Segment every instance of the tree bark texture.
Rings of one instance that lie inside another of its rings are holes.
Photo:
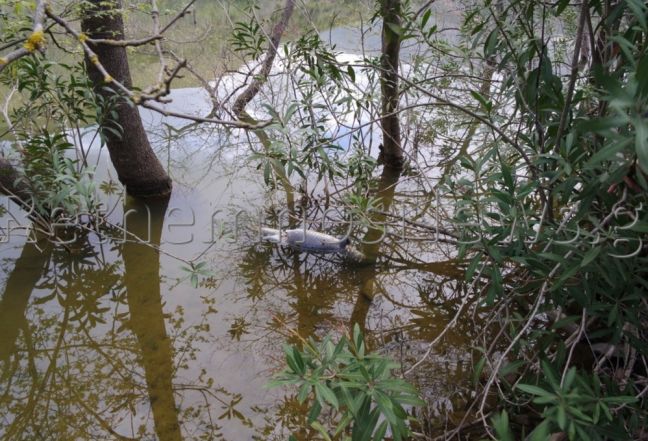
[[[118,115],[116,121],[121,127],[121,137],[107,130],[105,132],[110,157],[121,183],[125,186],[127,193],[134,197],[145,198],[167,196],[172,191],[172,181],[151,148],[137,108],[129,103],[125,98],[120,98],[115,109]],[[124,40],[124,26],[120,1],[89,0],[81,22],[82,31],[90,38]],[[126,48],[108,45],[92,45],[92,49],[96,52],[99,60],[114,80],[118,81],[128,88],[133,86],[127,57]],[[111,84],[110,79],[106,79],[95,66],[92,60],[86,59],[87,70],[97,92],[105,98],[110,100],[118,92]]]
[[[401,21],[400,17],[401,11],[401,0],[380,0],[381,14],[383,20],[382,31],[381,84],[382,99],[381,120],[383,139],[383,148],[381,152],[384,166],[396,170],[401,170],[403,166],[403,154],[401,144],[401,130],[398,111],[400,94],[399,89],[399,62],[401,39],[399,32]]]

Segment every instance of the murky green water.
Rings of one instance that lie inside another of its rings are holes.
[[[428,237],[414,236],[405,223],[391,223],[387,236],[378,230],[355,227],[353,240],[370,239],[376,243],[358,247],[376,262],[361,264],[340,256],[303,254],[259,241],[259,226],[300,225],[304,217],[313,228],[341,235],[347,227],[341,207],[328,206],[326,197],[290,207],[283,191],[269,191],[263,183],[263,173],[246,160],[252,147],[246,137],[236,138],[216,129],[179,129],[179,122],[145,114],[151,138],[176,183],[171,201],[145,206],[117,195],[103,194],[110,223],[60,245],[44,239],[27,242],[25,229],[29,224],[16,207],[4,202],[9,212],[1,218],[4,243],[0,244],[0,438],[10,440],[147,439],[172,440],[217,439],[287,439],[287,433],[305,426],[305,415],[292,390],[268,390],[263,386],[283,364],[282,344],[298,342],[296,336],[340,334],[357,322],[365,331],[371,348],[402,362],[405,369],[423,359],[421,365],[406,377],[419,386],[430,407],[425,412],[441,426],[446,418],[460,418],[470,393],[473,336],[479,329],[478,319],[460,321],[428,355],[429,344],[446,326],[472,292],[462,281],[462,265],[454,259],[455,249]],[[395,187],[388,177],[382,177],[383,210],[433,225],[437,208],[434,194],[416,176],[403,178]],[[198,89],[175,91],[174,106],[199,113],[207,103]],[[106,167],[106,152],[98,159],[100,179],[107,181],[117,176]],[[191,273],[190,264],[204,263],[201,273]],[[378,223],[394,219],[377,217]]]
[[[195,133],[172,140],[158,140],[158,153],[167,160],[176,185],[169,204],[141,206],[134,201],[105,196],[111,222],[98,233],[78,234],[77,241],[56,246],[44,240],[28,244],[18,228],[0,249],[3,278],[0,312],[0,433],[3,439],[157,439],[164,440],[197,439],[286,439],[285,433],[304,422],[291,390],[266,390],[263,385],[282,365],[282,344],[296,342],[295,333],[303,336],[339,333],[357,322],[365,329],[372,348],[402,361],[406,367],[419,360],[469,292],[461,281],[461,267],[452,259],[453,251],[442,244],[405,240],[396,232],[363,251],[376,253],[376,263],[361,265],[338,256],[302,254],[259,241],[258,225],[274,226],[286,204],[283,192],[268,192],[261,182],[263,174],[241,159],[249,144],[233,145],[212,133]],[[418,383],[437,415],[456,408],[469,391],[466,375],[471,362],[469,347],[472,323],[460,323],[410,378]],[[408,192],[406,183],[384,189],[386,198],[395,193],[391,209],[395,212],[433,206],[431,194]],[[186,261],[204,262],[208,274],[200,274],[195,288]],[[319,228],[324,205],[307,204],[304,213]],[[330,221],[322,228],[338,234],[347,226]],[[151,131],[162,133],[164,126],[153,126]],[[142,245],[132,235],[151,242]],[[299,224],[286,215],[286,224]]]

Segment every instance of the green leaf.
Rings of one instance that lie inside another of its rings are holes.
[[[470,94],[479,102],[485,112],[489,113],[492,109],[492,104],[491,102],[486,100],[481,94],[475,91],[471,91]]]
[[[550,421],[546,419],[537,426],[529,436],[530,441],[546,441],[549,439],[550,431],[549,433],[550,425]]]
[[[559,0],[559,1],[557,4],[556,9],[555,16],[560,16],[566,7],[569,5],[570,1],[571,0]]]
[[[641,59],[637,64],[635,79],[638,83],[638,93],[644,96],[648,96],[648,56],[644,55]]]
[[[311,391],[311,385],[307,383],[305,383],[300,387],[298,395],[298,400],[300,403],[304,403]]]
[[[356,79],[355,71],[352,66],[347,66],[347,71],[348,75],[351,80],[351,81],[355,83]]]
[[[291,370],[295,373],[301,375],[305,374],[305,365],[302,357],[298,350],[294,347],[290,346],[285,346],[284,349],[286,356],[286,361]]]
[[[508,414],[505,409],[499,414],[495,414],[492,420],[493,422],[493,426],[498,436],[498,441],[514,441],[514,438],[509,426],[509,419]]]
[[[373,439],[375,441],[382,441],[385,439],[385,435],[388,427],[388,425],[387,421],[383,421],[378,427],[374,434]]]
[[[571,367],[568,371],[563,384],[563,388],[566,390],[570,389],[573,382],[576,377],[577,372],[575,367]]]
[[[565,430],[567,426],[567,413],[565,408],[564,405],[560,404],[557,408],[557,422],[560,429]]]
[[[482,356],[479,360],[475,366],[473,374],[473,384],[477,384],[479,380],[484,367],[485,365],[486,359],[487,358]]]
[[[498,36],[499,31],[497,29],[493,29],[485,40],[483,51],[484,53],[484,57],[488,58],[493,55],[497,46],[499,35]]]
[[[625,0],[626,5],[627,4],[628,8],[632,10],[634,18],[638,21],[641,27],[644,32],[648,31],[647,10],[646,5],[642,1],[638,0]]]
[[[584,268],[585,267],[590,263],[599,255],[601,251],[601,247],[596,247],[591,249],[584,255],[583,259],[580,264],[580,268]]]
[[[315,391],[319,401],[322,403],[322,401],[326,402],[333,406],[337,410],[339,407],[339,402],[335,394],[329,387],[322,383],[315,383]]]
[[[309,412],[308,415],[308,423],[312,423],[313,422],[317,419],[321,412],[322,408],[319,401],[315,400],[312,407]]]
[[[399,25],[395,23],[387,22],[386,24],[389,29],[392,32],[402,38],[404,34],[404,32],[403,28]]]
[[[428,21],[431,16],[432,11],[428,8],[423,15],[421,21],[421,29],[425,28],[426,25]]]
[[[549,391],[537,386],[529,384],[517,384],[517,388],[523,391],[532,395],[550,397],[555,397],[555,395]]]
[[[331,441],[331,439],[327,431],[322,424],[316,421],[315,421],[311,423],[311,427],[317,431],[324,439],[326,441]]]

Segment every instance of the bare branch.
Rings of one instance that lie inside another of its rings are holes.
[[[266,127],[272,123],[270,121],[254,124],[248,122],[231,120],[225,120],[214,118],[205,118],[183,113],[169,111],[152,104],[151,101],[162,102],[169,102],[163,99],[170,91],[170,87],[171,83],[184,65],[184,61],[180,62],[161,84],[147,88],[144,92],[140,93],[134,92],[120,82],[116,80],[110,75],[88,43],[92,41],[88,38],[84,38],[84,35],[73,28],[67,21],[53,13],[49,9],[46,11],[47,16],[63,27],[80,42],[85,53],[88,58],[104,77],[105,81],[112,84],[122,93],[134,103],[142,106],[166,116],[171,116],[197,122],[217,124],[237,128],[254,130]],[[162,32],[168,28],[168,26],[160,31]]]

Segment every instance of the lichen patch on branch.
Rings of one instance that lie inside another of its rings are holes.
[[[42,25],[38,25],[32,33],[27,39],[23,45],[24,49],[31,53],[37,50],[39,50],[45,47],[46,41]]]

